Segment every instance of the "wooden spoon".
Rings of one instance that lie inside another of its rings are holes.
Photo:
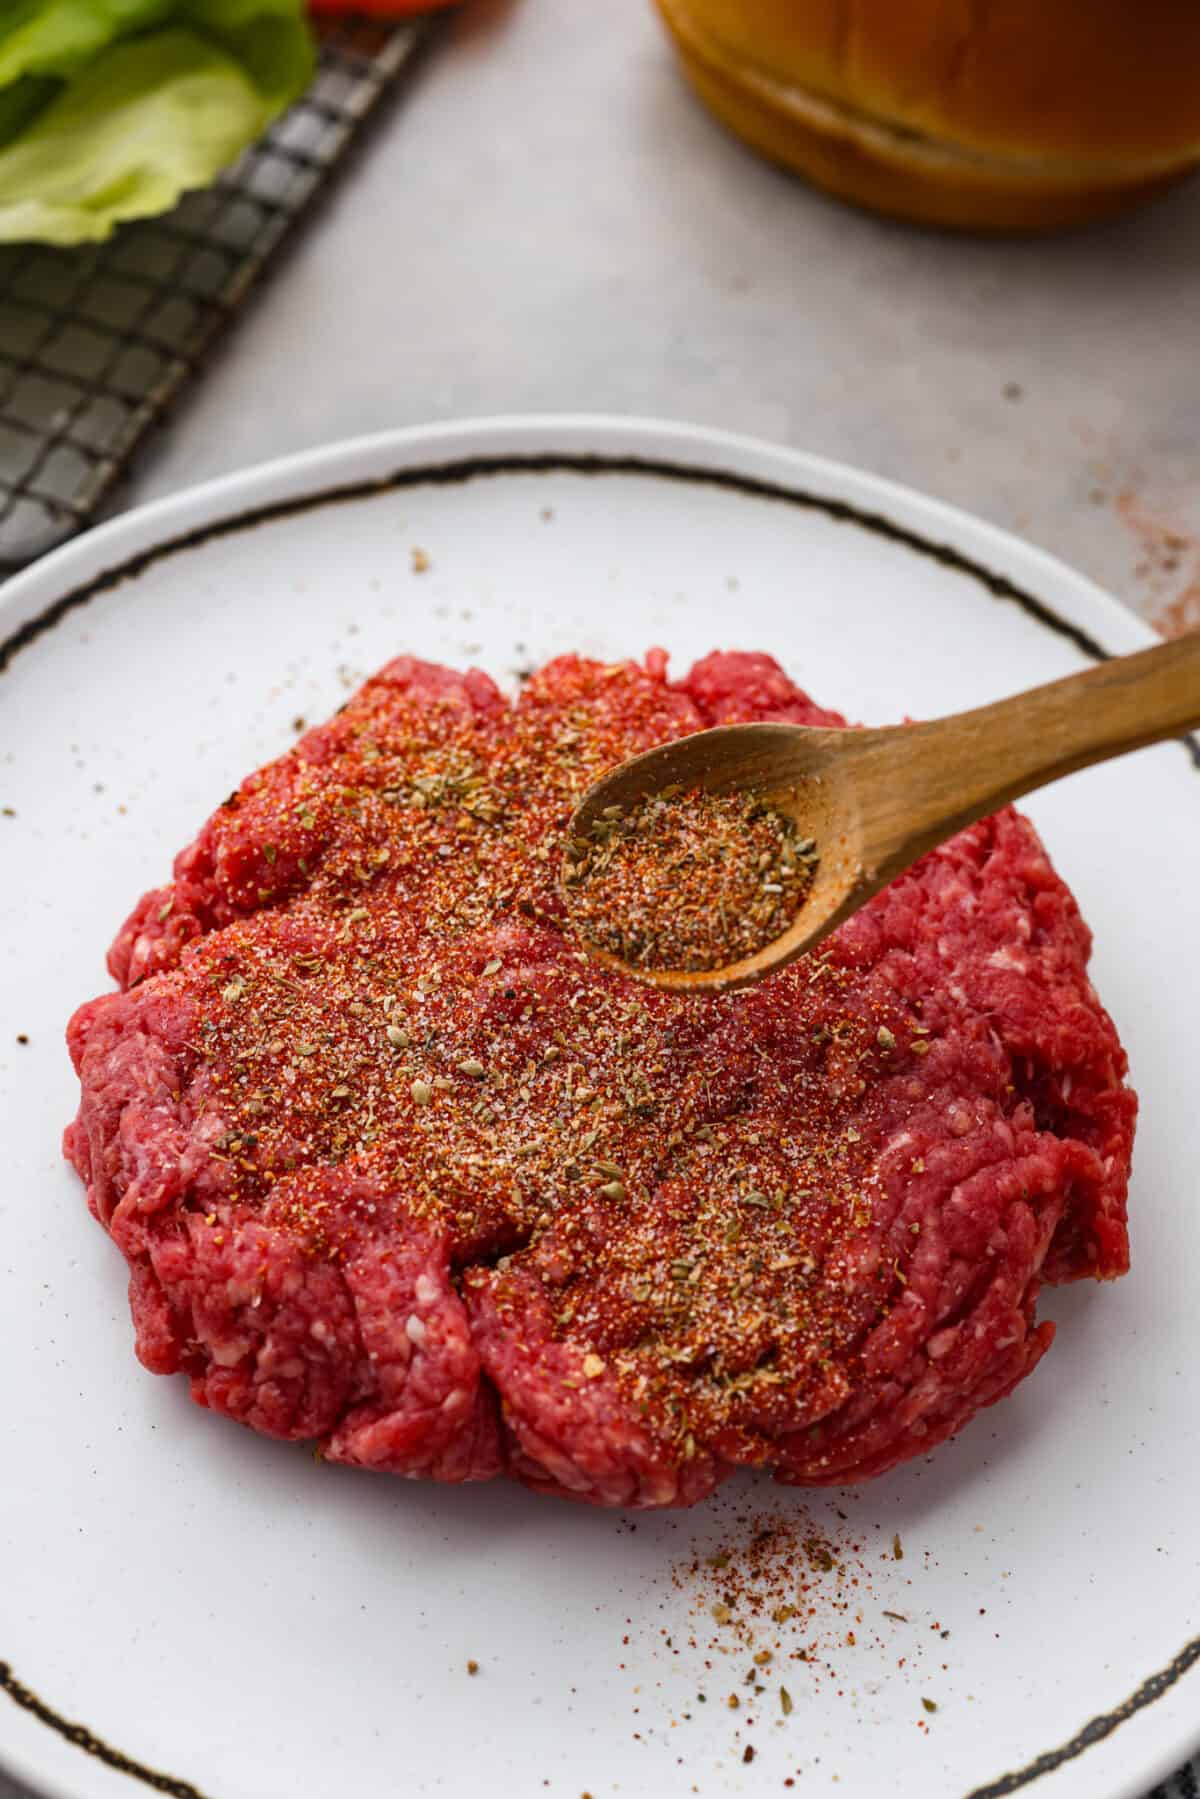
[[[1200,726],[1200,636],[1198,632],[967,713],[901,727],[839,730],[764,723],[717,727],[658,747],[621,764],[587,791],[572,820],[571,836],[585,839],[605,807],[628,807],[670,785],[752,793],[797,822],[816,842],[821,859],[813,886],[790,928],[753,956],[705,971],[654,970],[628,965],[592,946],[593,957],[665,988],[696,993],[750,985],[812,948],[890,881],[942,841],[1019,797],[1064,775]],[[1119,833],[1114,826],[1113,854],[1119,854]]]

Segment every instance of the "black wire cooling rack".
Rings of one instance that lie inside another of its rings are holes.
[[[359,139],[368,121],[414,63],[434,26],[432,17],[398,24],[349,15],[322,33],[317,74],[308,92],[212,187],[189,195],[167,216],[123,227],[104,246],[67,250],[28,245],[0,247],[0,572],[11,572],[91,522],[125,472],[147,432],[158,423]]]

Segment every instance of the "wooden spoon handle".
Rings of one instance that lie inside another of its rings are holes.
[[[1200,726],[1200,636],[1200,631],[1136,654],[1107,661],[1084,672],[968,713],[894,730],[861,733],[863,754],[875,764],[871,789],[879,795],[862,819],[864,862],[869,875],[886,881],[954,832],[1048,782],[1114,756],[1178,735]]]

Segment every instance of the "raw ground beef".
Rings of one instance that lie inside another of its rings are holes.
[[[595,966],[570,936],[557,883],[563,833],[577,797],[600,772],[635,751],[718,722],[766,718],[838,726],[763,655],[713,654],[673,684],[660,651],[638,666],[560,658],[533,676],[511,706],[489,679],[400,658],[338,713],[230,795],[118,934],[108,962],[122,990],[83,1005],[67,1032],[83,1095],[65,1144],[99,1219],[127,1259],[139,1358],[156,1373],[185,1372],[197,1400],[272,1436],[317,1439],[327,1459],[452,1482],[507,1474],[543,1491],[614,1505],[688,1505],[740,1464],[771,1468],[785,1483],[850,1483],[929,1450],[1031,1371],[1054,1334],[1034,1313],[1040,1283],[1117,1276],[1128,1266],[1125,1201],[1136,1106],[1117,1033],[1086,978],[1090,934],[1029,823],[1009,810],[963,833],[893,884],[816,952],[744,994],[675,998]]]

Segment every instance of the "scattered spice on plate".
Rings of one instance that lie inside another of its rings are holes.
[[[931,1733],[938,1701],[925,1702],[922,1690],[935,1675],[931,1657],[946,1674],[941,1619],[919,1615],[921,1570],[931,1565],[929,1554],[906,1554],[906,1568],[895,1567],[891,1537],[881,1525],[857,1527],[843,1508],[818,1501],[800,1506],[793,1497],[767,1499],[727,1489],[713,1496],[690,1551],[667,1569],[670,1591],[659,1598],[657,1623],[635,1633],[628,1617],[618,1666],[635,1674],[633,1738],[646,1745],[668,1741],[677,1755],[686,1743],[684,1728],[696,1716],[689,1704],[704,1686],[726,1720],[728,1754],[740,1764],[749,1746],[759,1761],[762,1729],[774,1726],[781,1744],[831,1700],[860,1703],[863,1680],[903,1682],[923,1733]],[[880,1617],[880,1603],[911,1590],[916,1611],[885,1610],[884,1616],[911,1624],[902,1641]],[[637,1522],[620,1522],[616,1530],[637,1532]]]
[[[756,797],[673,787],[642,799],[630,807],[607,806],[583,836],[570,841],[563,871],[570,916],[580,937],[632,967],[694,971],[723,967],[753,955],[787,931],[810,892],[818,862],[816,843],[799,825]]]
[[[479,1662],[472,1658],[467,1660],[466,1667],[469,1676],[475,1676],[479,1671]]]
[[[671,1585],[688,1603],[687,1645],[710,1669],[721,1658],[743,1658],[744,1683],[755,1694],[764,1694],[769,1670],[788,1682],[795,1664],[805,1664],[817,1681],[833,1675],[832,1659],[848,1640],[846,1625],[861,1626],[872,1585],[863,1541],[843,1531],[835,1544],[813,1515],[789,1506],[784,1510],[735,1508],[730,1533],[715,1551],[697,1552],[672,1566]],[[735,1711],[742,1702],[734,1691],[725,1702]]]
[[[430,557],[426,551],[419,547],[413,547],[411,554],[411,560],[412,572],[416,574],[422,574],[429,571],[432,565]]]

